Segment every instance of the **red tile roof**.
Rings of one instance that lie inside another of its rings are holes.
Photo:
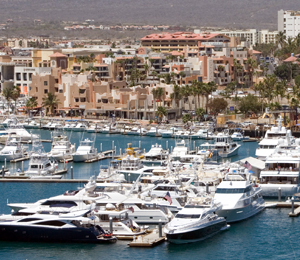
[[[61,53],[57,52],[49,56],[50,58],[53,57],[67,57],[67,56]]]
[[[220,34],[217,33],[197,34],[189,32],[178,32],[171,34],[172,33],[155,34],[151,34],[141,38],[142,42],[144,40],[170,40],[174,39],[181,40],[204,40],[212,38]]]
[[[297,61],[297,58],[293,56],[292,56],[288,58],[283,61],[284,62],[293,62]]]

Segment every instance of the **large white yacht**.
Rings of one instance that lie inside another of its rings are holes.
[[[239,165],[231,164],[229,170],[224,179],[217,188],[214,200],[222,204],[222,209],[217,211],[217,214],[222,217],[225,217],[228,223],[240,221],[248,218],[260,212],[265,208],[265,204],[261,194],[261,187],[254,184],[251,180],[251,175],[247,169],[243,169]]]
[[[196,197],[191,200],[183,209],[176,214],[175,218],[168,223],[164,228],[164,233],[166,234],[168,241],[178,244],[195,242],[203,240],[221,231],[229,228],[226,221],[223,217],[219,217],[214,213],[222,207],[221,203],[216,204],[208,197]]]
[[[168,159],[169,152],[168,151],[163,149],[162,146],[156,143],[156,144],[151,146],[151,148],[148,152],[144,154],[144,158],[143,163],[152,163],[156,161],[162,162]]]
[[[292,136],[291,131],[282,126],[282,119],[280,115],[277,121],[277,126],[272,126],[271,129],[267,130],[263,139],[260,141],[259,146],[256,150],[255,155],[256,155],[258,159],[264,160],[275,151],[276,146],[278,145],[280,141],[279,140],[283,139],[287,140],[288,138],[289,143],[292,144],[295,142],[295,138]]]
[[[76,162],[82,162],[84,161],[98,158],[98,155],[97,150],[94,146],[95,141],[89,140],[91,139],[86,138],[80,142],[80,144],[77,150],[73,155],[72,153],[73,161]]]
[[[296,193],[300,192],[299,168],[300,156],[300,145],[296,148],[294,147],[282,145],[278,145],[274,152],[266,158],[266,163],[265,161],[266,168],[260,172],[260,184],[262,191],[263,196],[270,197],[278,197],[279,189],[281,189],[281,194],[283,197],[290,196]],[[295,142],[299,142],[298,140]]]
[[[1,162],[5,161],[5,158],[8,161],[15,159],[21,158],[23,157],[25,152],[26,152],[26,148],[22,146],[21,141],[16,139],[17,138],[8,138],[5,146],[0,152],[0,160]]]

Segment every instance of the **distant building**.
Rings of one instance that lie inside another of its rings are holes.
[[[285,11],[284,10],[280,10],[279,12],[278,10],[278,31],[280,31],[284,32],[287,38],[293,38],[297,36],[300,32],[300,11],[293,11],[289,10]]]

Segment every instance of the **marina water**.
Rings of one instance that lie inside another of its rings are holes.
[[[115,244],[104,245],[84,244],[58,244],[11,242],[0,242],[0,259],[106,259],[141,259],[145,260],[152,259],[240,259],[298,259],[300,252],[299,236],[300,232],[300,218],[288,218],[289,209],[265,209],[262,213],[239,223],[232,224],[229,230],[220,233],[204,241],[191,244],[177,245],[164,243],[154,248],[128,248],[128,241],[119,241]],[[68,190],[83,187],[84,183],[25,183],[1,182],[0,213],[10,214],[10,208],[5,205],[9,202],[34,202],[38,200],[61,194]],[[119,154],[119,148],[126,149],[127,143],[131,143],[136,148],[141,140],[141,145],[147,152],[154,143],[161,144],[165,149],[167,140],[169,149],[176,144],[174,139],[117,135],[110,135],[96,134],[96,146],[99,151],[102,142],[102,150],[112,150],[112,140],[117,148],[117,154]],[[67,163],[66,167],[74,166],[74,179],[85,179],[99,172],[100,165],[107,165],[106,160],[92,163]],[[234,161],[250,156],[254,156],[257,146],[256,142],[243,143],[238,155],[230,159]],[[82,133],[74,131],[71,135],[71,142],[76,144],[76,148],[82,138]],[[32,130],[32,133],[41,134],[41,139],[51,139],[50,131],[40,130]],[[21,163],[13,164],[7,163],[7,167],[13,172],[22,167]],[[52,143],[43,143],[46,152],[50,151]],[[93,139],[95,134],[84,133],[84,137]],[[203,140],[194,140],[197,147],[204,142]],[[62,177],[70,180],[70,172]],[[24,161],[24,168],[27,169],[28,161]],[[194,141],[190,141],[191,149]]]

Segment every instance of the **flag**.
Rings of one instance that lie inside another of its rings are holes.
[[[244,165],[244,167],[248,169],[249,170],[253,169],[252,168],[252,166],[247,160]]]
[[[169,192],[167,192],[164,198],[166,200],[170,203],[170,206],[172,204],[172,200]]]
[[[130,208],[126,208],[129,210],[133,213],[134,213],[134,208],[132,207],[128,207]]]

